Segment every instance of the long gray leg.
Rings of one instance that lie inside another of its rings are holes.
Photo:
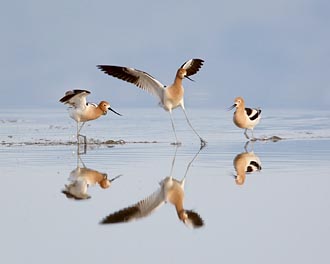
[[[188,124],[196,135],[199,137],[201,144],[201,146],[205,147],[204,146],[206,145],[206,141],[203,139],[201,137],[193,127],[190,122],[186,113],[184,106],[182,106],[182,109],[184,113]]]
[[[247,133],[247,129],[246,128],[244,134],[247,139],[251,139],[250,138]]]
[[[173,172],[173,170],[175,162],[177,151],[177,147],[176,145],[175,151],[172,162],[170,173],[169,175],[172,176]]]
[[[87,139],[85,135],[80,134],[80,132],[83,127],[85,123],[84,121],[80,127],[79,126],[79,122],[77,122],[77,140],[79,145],[79,137],[82,137],[83,139],[84,145],[88,144],[87,143]]]
[[[254,137],[254,133],[252,128],[251,130],[252,136],[252,140],[258,140]]]
[[[184,175],[183,179],[185,179],[190,167],[201,151],[204,147],[205,146],[201,146],[197,153],[196,153],[192,159],[187,166],[186,171]]]
[[[84,121],[80,127],[79,126],[78,134],[80,134],[80,132],[85,123]]]
[[[172,115],[172,111],[170,110],[169,112],[171,120],[172,128],[175,136],[176,142],[175,141],[174,145],[179,145],[182,143],[179,142],[177,137],[175,128],[173,119]]]

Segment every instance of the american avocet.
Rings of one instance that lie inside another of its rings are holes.
[[[199,151],[188,165],[184,176],[182,180],[177,180],[170,176],[163,179],[160,183],[160,188],[152,194],[146,198],[131,206],[118,211],[107,216],[99,223],[104,224],[110,224],[126,222],[132,221],[141,218],[145,217],[149,215],[166,202],[170,202],[175,208],[178,217],[186,226],[194,228],[198,228],[203,226],[204,222],[198,213],[197,213],[192,210],[188,210],[184,209],[184,189],[185,179],[189,168],[193,161],[197,156]],[[172,163],[171,174],[172,172],[175,159],[175,155]]]
[[[251,173],[262,170],[261,169],[261,162],[258,156],[253,153],[255,152],[245,152],[238,154],[234,159],[233,163],[237,174],[235,176],[235,181],[237,185],[243,185],[245,181],[246,175],[246,173]]]
[[[190,59],[183,64],[177,71],[174,83],[168,86],[164,86],[163,84],[147,73],[136,69],[126,67],[105,65],[98,65],[97,67],[107,74],[120,79],[134,84],[140,88],[149,92],[156,96],[160,100],[160,104],[164,109],[170,113],[171,120],[172,126],[176,140],[175,144],[179,144],[176,133],[172,116],[172,110],[180,106],[184,113],[187,121],[189,125],[193,131],[199,138],[202,146],[204,146],[206,143],[196,131],[191,124],[186,113],[184,105],[184,89],[182,85],[182,80],[185,78],[192,80],[188,77],[198,72],[202,65],[204,61],[200,59]]]
[[[233,120],[235,124],[237,127],[245,129],[244,135],[245,135],[247,139],[250,139],[248,135],[247,134],[247,129],[250,129],[252,132],[252,136],[254,140],[253,130],[255,126],[259,123],[261,116],[261,109],[249,108],[245,108],[245,103],[243,98],[242,97],[238,97],[234,99],[234,104],[228,109],[231,110],[236,107],[236,111],[234,113]]]
[[[122,175],[119,175],[111,179],[108,179],[108,174],[97,171],[86,167],[82,161],[82,166],[80,165],[78,160],[77,168],[71,171],[69,178],[70,184],[66,185],[64,190],[61,191],[69,198],[72,198],[77,200],[88,199],[91,197],[87,192],[89,187],[98,184],[102,189],[106,189],[110,187],[112,182],[116,179]]]
[[[98,105],[93,103],[87,103],[86,98],[90,93],[89,91],[76,89],[77,90],[67,91],[64,97],[62,97],[59,101],[65,104],[69,105],[69,111],[70,117],[76,121],[77,125],[77,140],[79,144],[79,136],[84,137],[84,142],[86,145],[86,136],[80,134],[80,132],[85,123],[85,122],[97,119],[102,115],[106,115],[108,110],[113,112],[118,115],[122,115],[112,109],[107,101],[101,101]],[[82,122],[81,126],[78,125]]]

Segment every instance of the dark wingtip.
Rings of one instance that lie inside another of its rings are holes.
[[[111,76],[134,84],[138,86],[140,86],[138,84],[139,76],[136,76],[129,71],[128,68],[122,66],[104,65],[97,65],[97,69],[98,68],[106,74]]]
[[[192,58],[194,59],[191,59],[185,62],[181,67],[182,68],[184,68],[185,64],[189,61],[192,61],[190,67],[186,69],[187,71],[187,75],[185,76],[190,76],[196,74],[200,69],[203,66],[204,60],[196,58]]]
[[[88,94],[92,93],[91,92],[87,90],[77,89],[73,89],[75,90],[70,91],[72,90],[66,92],[64,96],[59,100],[59,102],[64,103],[71,99],[72,97],[76,95],[84,92]]]
[[[134,216],[140,212],[139,208],[135,206],[130,207],[126,208],[114,213],[107,216],[99,222],[101,223],[99,224],[109,224],[122,223],[130,221]]]
[[[110,72],[114,69],[112,68],[116,67],[118,66],[105,65],[97,65],[96,67],[100,70],[106,74],[111,75]]]
[[[106,70],[105,69],[107,65],[97,65],[96,67],[103,72],[107,73],[106,72]]]
[[[205,61],[202,59],[197,58],[193,59],[193,60],[201,64],[202,66],[203,64]]]
[[[83,200],[89,199],[92,197],[88,195],[85,197],[80,197],[73,194],[65,190],[60,191],[69,199],[80,200],[78,201]]]
[[[193,226],[193,228],[199,228],[203,226],[204,226],[204,222],[203,220],[199,214],[191,210],[186,210],[187,216],[188,214],[188,219],[192,222]]]
[[[62,97],[59,101],[59,102],[64,103],[69,100],[75,95],[73,94],[66,94],[66,95]]]

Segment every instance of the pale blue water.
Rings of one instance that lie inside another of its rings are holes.
[[[244,185],[240,186],[235,184],[233,160],[237,154],[244,152],[245,138],[242,131],[231,124],[232,112],[210,109],[188,109],[188,113],[195,128],[208,143],[193,163],[186,178],[185,197],[185,208],[198,212],[205,222],[205,226],[197,230],[190,229],[180,222],[172,205],[167,203],[149,216],[134,222],[112,225],[99,225],[99,221],[108,214],[133,204],[146,197],[158,188],[158,183],[170,173],[175,147],[170,144],[174,139],[168,114],[156,108],[146,109],[116,109],[125,116],[121,117],[111,114],[87,125],[81,133],[94,140],[122,139],[128,142],[158,141],[155,143],[129,143],[122,145],[91,145],[81,159],[88,168],[109,174],[109,178],[122,174],[108,189],[102,189],[97,185],[87,188],[91,199],[79,201],[67,198],[61,191],[68,184],[71,171],[77,168],[76,144],[67,144],[74,140],[75,125],[64,109],[50,110],[45,109],[31,110],[0,111],[0,169],[2,184],[0,195],[1,225],[0,229],[1,263],[133,263],[198,263],[202,262],[223,263],[329,263],[328,250],[330,231],[330,173],[330,112],[289,110],[281,112],[264,110],[263,120],[255,130],[255,135],[259,137],[279,136],[286,139],[278,142],[258,141],[248,146],[260,158],[262,170],[246,176]],[[173,173],[173,178],[182,179],[189,162],[199,150],[199,140],[190,130],[179,110],[175,110],[174,116],[182,146],[178,148]]]

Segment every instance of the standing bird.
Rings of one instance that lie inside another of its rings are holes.
[[[160,100],[160,104],[164,109],[170,113],[171,120],[172,126],[176,140],[175,144],[180,144],[178,141],[172,116],[172,110],[180,106],[184,113],[187,121],[189,125],[193,131],[199,138],[202,146],[205,146],[206,142],[196,131],[192,126],[187,116],[184,105],[184,89],[182,85],[182,80],[186,78],[192,81],[194,81],[188,77],[198,72],[202,65],[204,61],[200,59],[190,59],[181,66],[177,71],[174,83],[168,86],[164,86],[163,84],[147,73],[133,68],[123,67],[119,66],[101,65],[96,66],[101,70],[107,74],[117,78],[134,84],[140,88],[149,92],[156,96]]]
[[[234,104],[228,109],[231,110],[236,107],[236,111],[234,112],[233,121],[237,127],[245,129],[244,135],[245,135],[247,139],[251,139],[250,138],[247,134],[247,129],[250,129],[252,132],[252,139],[255,140],[255,138],[253,134],[253,130],[255,126],[259,123],[261,116],[261,109],[249,108],[245,108],[245,103],[243,98],[242,97],[238,97],[234,99]]]
[[[86,136],[80,134],[80,132],[85,123],[85,122],[97,119],[102,115],[106,115],[108,110],[110,110],[116,114],[122,116],[111,108],[109,103],[105,101],[101,101],[98,105],[93,103],[88,103],[85,98],[91,93],[86,90],[81,90],[75,89],[77,90],[67,91],[64,96],[59,101],[65,104],[69,105],[69,113],[70,117],[76,121],[77,125],[77,141],[79,144],[79,136],[84,137],[84,144],[87,144]],[[78,124],[83,123],[80,125]]]

